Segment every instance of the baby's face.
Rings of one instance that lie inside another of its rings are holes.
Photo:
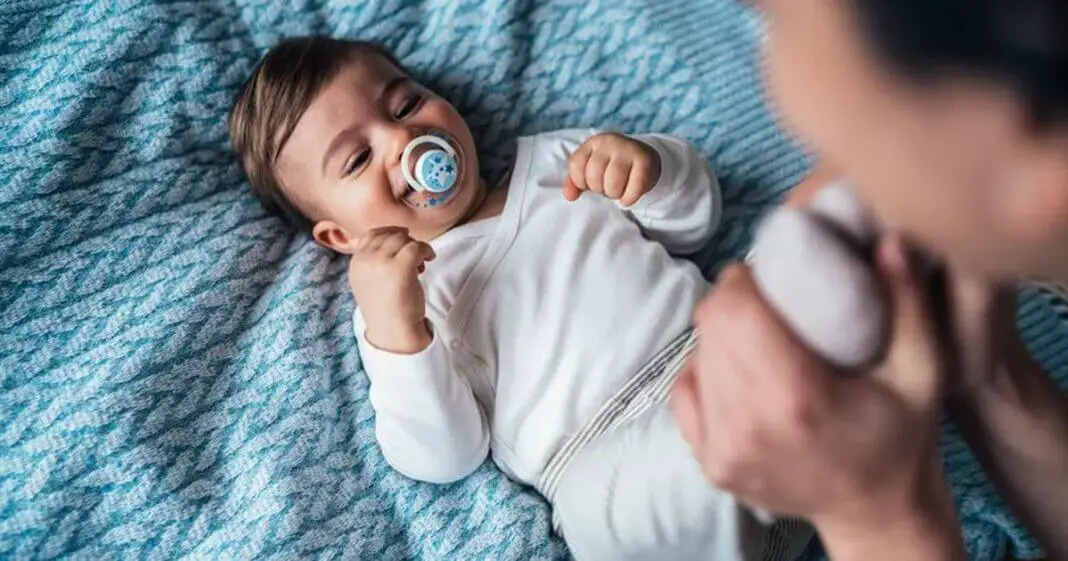
[[[348,252],[351,241],[370,230],[387,226],[406,227],[415,239],[429,240],[446,231],[462,219],[479,199],[479,192],[484,187],[479,177],[477,157],[472,136],[462,117],[448,102],[409,78],[381,56],[366,55],[358,57],[339,71],[338,75],[322,89],[302,116],[278,157],[278,173],[287,195],[310,216],[315,224],[314,235],[319,242],[339,251]],[[425,208],[416,208],[409,204],[412,195],[400,166],[402,154],[411,140],[431,130],[445,132],[458,148],[461,171],[455,193],[442,204]]]

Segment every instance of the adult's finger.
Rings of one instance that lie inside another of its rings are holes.
[[[910,263],[904,241],[897,235],[888,235],[881,240],[877,249],[877,262],[891,302],[891,343],[884,366],[874,373],[891,386],[906,403],[917,409],[927,411],[940,396],[941,384],[941,358],[931,319],[931,309],[923,285],[915,269]]]
[[[694,375],[692,364],[688,364],[675,381],[670,398],[670,405],[683,438],[691,448],[691,453],[697,458],[702,457],[704,444],[704,420],[700,398]]]

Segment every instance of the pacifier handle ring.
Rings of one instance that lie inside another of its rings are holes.
[[[420,192],[430,191],[426,187],[411,174],[409,165],[411,153],[422,144],[427,143],[433,144],[441,148],[451,157],[456,158],[456,150],[446,141],[436,136],[427,134],[416,138],[409,142],[402,154],[402,159],[401,164],[403,177],[414,189]]]

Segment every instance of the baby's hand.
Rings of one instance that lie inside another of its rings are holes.
[[[625,206],[633,205],[654,186],[660,175],[660,160],[658,154],[650,146],[621,134],[613,133],[601,133],[587,139],[570,157],[568,175],[563,182],[563,196],[570,201],[577,200],[584,190],[601,194],[612,200],[617,200]]]
[[[365,335],[368,342],[382,350],[402,354],[419,353],[431,343],[431,335],[425,317],[425,294],[418,277],[424,269],[424,263],[435,259],[435,253],[428,244],[412,239],[405,228],[388,227],[371,231],[356,242],[349,266],[349,284],[367,327]]]

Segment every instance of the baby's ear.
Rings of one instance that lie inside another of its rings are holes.
[[[344,254],[351,254],[353,250],[352,246],[356,238],[344,228],[335,222],[328,220],[323,220],[318,222],[313,226],[312,233],[313,237],[317,243],[326,248]]]

